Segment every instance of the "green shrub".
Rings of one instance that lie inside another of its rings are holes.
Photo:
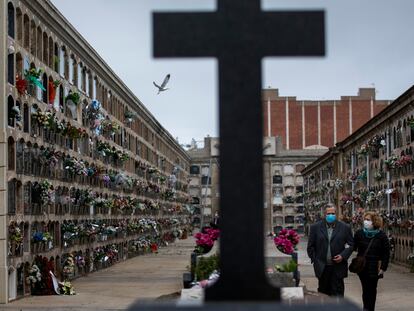
[[[201,280],[208,279],[208,278],[212,272],[219,269],[219,256],[217,255],[213,255],[209,257],[200,257],[197,263],[195,270],[195,275],[197,280]]]
[[[290,260],[287,264],[281,265],[275,265],[275,270],[279,272],[293,272],[295,271],[297,267],[297,263],[293,260]]]

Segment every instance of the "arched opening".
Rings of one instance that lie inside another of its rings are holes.
[[[23,15],[21,10],[19,9],[21,8],[17,8],[16,11],[16,16],[17,40],[20,44],[22,44],[23,36]]]
[[[25,13],[23,20],[23,41],[24,47],[27,51],[29,49],[30,45],[30,22],[29,18]]]
[[[46,33],[47,32],[43,32],[43,63],[47,64],[49,56],[48,55],[48,37]]]
[[[42,99],[45,104],[49,103],[48,102],[48,91],[47,93],[48,87],[48,78],[45,72],[43,75],[42,82],[44,90],[42,92]]]
[[[36,49],[36,25],[34,20],[32,20],[30,24],[31,39],[30,42],[30,52],[32,55],[36,55],[37,50]]]
[[[53,66],[54,70],[58,73],[60,73],[59,66],[60,68],[59,57],[59,47],[57,43],[54,43],[54,47],[53,62]]]
[[[54,45],[53,38],[51,37],[49,37],[49,44],[48,65],[50,68],[54,68]]]
[[[13,180],[8,181],[7,191],[8,197],[8,214],[10,215],[14,215],[16,212],[16,179],[11,179]]]
[[[42,58],[42,30],[40,26],[38,26],[37,29],[37,37],[36,41],[37,43],[36,54],[37,58],[41,60]]]
[[[25,103],[23,107],[23,130],[25,133],[29,133],[30,124],[29,121],[29,108],[27,103]]]
[[[15,75],[14,70],[15,66],[14,61],[14,53],[10,53],[12,54],[8,54],[7,65],[8,69],[7,73],[8,79],[8,83],[10,83],[12,85],[16,84],[15,83]]]
[[[14,137],[9,137],[8,140],[8,160],[7,158],[8,164],[8,170],[14,170],[15,168],[15,142],[13,138]]]
[[[24,170],[24,147],[25,143],[23,139],[21,139],[17,142],[16,147],[16,173],[18,174],[22,174]]]
[[[62,46],[59,51],[59,72],[62,77],[66,77],[67,72],[66,74],[65,56],[65,48],[66,47]]]
[[[64,94],[63,87],[61,84],[59,87],[59,111],[62,113],[64,113]]]
[[[8,4],[8,36],[14,39],[15,37],[15,10],[13,5],[10,1]]]
[[[14,127],[15,123],[15,119],[14,104],[14,100],[12,96],[10,96],[12,95],[8,96],[8,126]]]
[[[20,53],[17,53],[16,56],[16,76],[18,76],[20,78],[24,77],[23,76],[23,59]]]

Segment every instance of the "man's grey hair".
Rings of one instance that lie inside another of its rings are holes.
[[[336,213],[337,209],[336,205],[332,203],[328,203],[327,205],[326,203],[325,210],[329,208],[334,208]]]

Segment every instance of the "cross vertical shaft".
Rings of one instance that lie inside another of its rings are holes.
[[[219,116],[220,138],[220,162],[221,166],[220,181],[221,235],[220,253],[221,259],[221,275],[219,281],[206,291],[206,300],[268,300],[280,298],[280,291],[270,286],[267,282],[264,271],[263,184],[262,141],[263,141],[261,91],[261,59],[265,56],[318,56],[324,54],[324,13],[320,11],[304,12],[260,12],[260,0],[219,0],[218,11],[214,13],[154,13],[154,56],[159,57],[216,57],[219,62]]]

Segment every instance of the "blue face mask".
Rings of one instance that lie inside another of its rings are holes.
[[[333,223],[336,219],[336,215],[329,214],[327,215],[326,216],[326,222],[329,223]]]

